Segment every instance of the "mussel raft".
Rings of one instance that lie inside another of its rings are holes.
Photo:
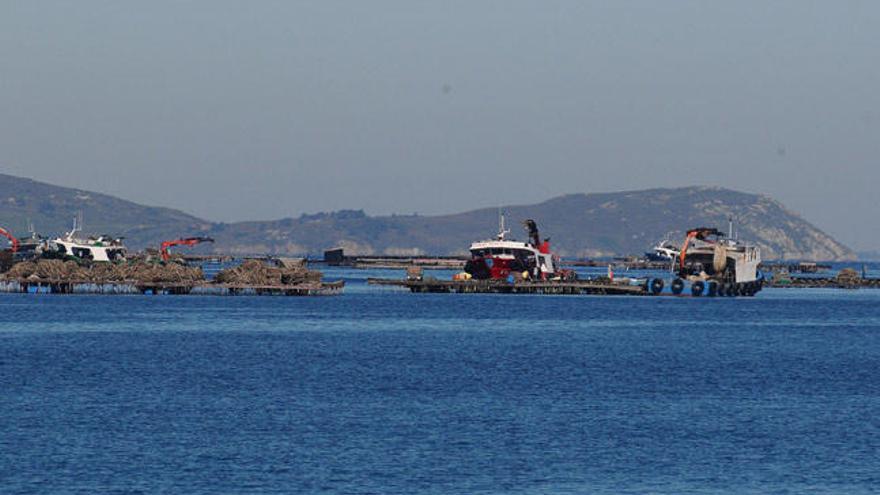
[[[292,296],[333,295],[340,294],[344,287],[344,281],[324,282],[320,272],[307,269],[303,263],[287,263],[281,262],[274,266],[262,260],[248,260],[237,266],[220,271],[213,280],[206,280],[201,268],[175,263],[124,262],[115,264],[103,263],[84,266],[74,261],[48,260],[18,262],[7,272],[0,274],[0,292],[15,293],[83,294],[220,295],[277,295]]]
[[[635,280],[613,281],[608,279],[558,281],[553,280],[543,281],[519,280],[513,282],[494,280],[444,280],[429,277],[425,278],[390,279],[368,278],[370,285],[400,287],[405,288],[415,293],[478,293],[525,294],[596,295],[668,296],[691,297],[715,297],[754,296],[762,287],[761,281],[738,284],[720,284],[714,281],[690,281],[678,278],[669,283],[660,278]]]

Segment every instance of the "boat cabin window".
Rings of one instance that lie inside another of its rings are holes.
[[[88,248],[79,248],[75,247],[71,249],[73,255],[82,259],[93,259],[92,251]]]
[[[113,249],[111,250],[107,250],[107,254],[108,258],[110,261],[114,261],[124,259],[124,254],[123,250],[117,249]]]
[[[503,255],[510,256],[527,257],[532,255],[532,251],[525,249],[503,248],[486,248],[484,249],[477,249],[471,250],[472,256],[478,257],[482,257]]]

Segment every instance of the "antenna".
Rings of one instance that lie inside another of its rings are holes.
[[[504,240],[505,235],[510,231],[505,229],[505,215],[502,209],[499,206],[499,232],[497,236],[497,240]]]
[[[733,219],[732,215],[728,217],[729,223],[728,238],[730,239],[734,239],[733,230]]]

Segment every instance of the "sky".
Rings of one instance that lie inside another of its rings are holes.
[[[273,219],[339,209],[363,209],[371,214],[440,214],[508,204],[529,204],[565,194],[709,184],[769,195],[856,250],[880,247],[880,194],[880,2],[872,1],[495,1],[149,1],[0,1],[0,172],[111,194],[142,203],[178,208],[214,221]]]

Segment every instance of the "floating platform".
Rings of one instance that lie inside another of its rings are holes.
[[[559,294],[582,295],[627,295],[642,296],[651,295],[643,285],[636,285],[605,283],[593,281],[520,281],[512,283],[494,280],[443,280],[428,278],[419,280],[403,279],[389,279],[369,278],[367,283],[371,285],[404,287],[413,292],[426,293],[501,293],[524,294]]]
[[[8,280],[0,281],[0,292],[7,293],[72,294],[103,294],[110,295],[133,294],[158,295],[214,295],[225,296],[248,295],[301,296],[320,296],[341,294],[344,287],[344,281],[299,284],[295,285],[246,285],[207,283],[189,284],[171,283],[116,282],[100,283],[88,281],[50,280],[43,279],[37,280],[27,279],[23,280]]]
[[[401,287],[419,293],[487,293],[523,294],[597,295],[662,296],[685,297],[751,297],[761,290],[760,282],[730,286],[712,281],[692,281],[677,279],[668,284],[661,279],[622,279],[616,282],[605,279],[562,281],[535,281],[523,280],[511,282],[504,280],[441,280],[433,278],[415,279],[389,279],[369,278],[368,283],[372,285]]]
[[[819,278],[793,277],[788,279],[770,279],[766,282],[769,287],[778,288],[811,288],[854,289],[864,288],[867,289],[880,289],[880,279],[876,278],[865,278],[846,280],[842,280],[838,278]]]

